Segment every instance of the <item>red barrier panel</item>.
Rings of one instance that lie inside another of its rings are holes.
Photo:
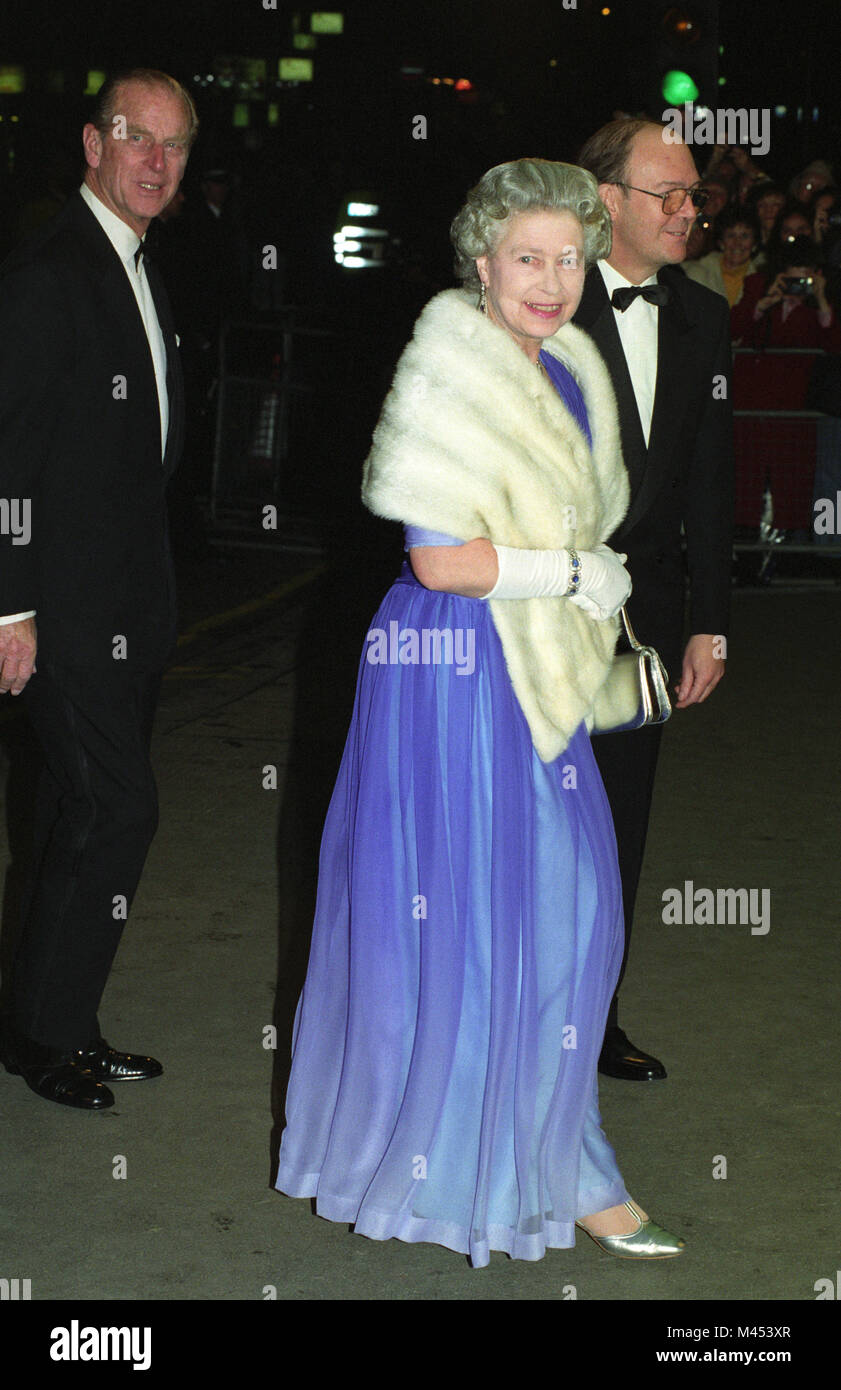
[[[816,453],[816,418],[769,416],[735,416],[734,435],[736,466],[736,508],[735,521],[737,526],[758,526],[761,518],[766,481],[770,483],[773,503],[773,526],[788,530],[811,529]]]
[[[809,381],[816,358],[825,355],[821,352],[801,350],[769,350],[762,353],[738,348],[734,354],[733,379],[733,397],[734,410],[793,410],[798,411],[804,408]]]
[[[733,390],[736,473],[736,526],[759,527],[766,484],[770,484],[773,504],[773,526],[785,530],[811,529],[816,455],[816,428],[820,415],[803,408],[815,358],[824,355],[820,352],[772,350],[761,352],[737,349],[734,355]]]

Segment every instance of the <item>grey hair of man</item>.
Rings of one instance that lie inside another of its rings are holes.
[[[480,282],[475,262],[478,257],[494,254],[505,234],[510,221],[516,214],[541,211],[564,211],[573,215],[582,227],[584,262],[587,267],[610,253],[612,234],[610,217],[599,197],[597,183],[591,174],[576,165],[536,158],[523,158],[499,165],[487,171],[467,196],[466,202],[452,222],[450,233],[456,256],[455,273],[466,289],[479,291]]]
[[[103,135],[111,130],[114,116],[118,113],[120,100],[124,87],[128,84],[133,83],[148,87],[166,90],[182,102],[188,126],[188,146],[192,146],[198,133],[199,120],[193,99],[185,87],[168,73],[155,69],[138,67],[115,72],[110,75],[99,90],[90,120]]]
[[[648,118],[620,118],[606,124],[593,134],[582,147],[578,155],[579,163],[593,174],[598,185],[609,184],[621,185],[627,181],[634,141],[641,132],[651,126],[663,132],[663,124]]]

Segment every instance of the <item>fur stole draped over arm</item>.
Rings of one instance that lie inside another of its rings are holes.
[[[622,459],[615,397],[605,364],[587,334],[569,322],[542,345],[571,371],[582,390],[593,440],[593,450],[553,387],[504,330],[476,310],[473,296],[451,289],[435,296],[424,309],[398,364],[364,468],[362,499],[377,516],[447,533],[466,542],[481,536],[501,545],[534,549],[591,549],[611,536],[627,510],[629,487]],[[547,763],[561,755],[581,721],[590,721],[595,697],[610,670],[619,620],[595,621],[564,597],[489,601],[511,680],[540,758]]]

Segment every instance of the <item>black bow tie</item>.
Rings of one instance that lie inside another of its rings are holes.
[[[653,284],[645,286],[631,286],[618,288],[612,293],[611,304],[621,312],[625,311],[637,296],[641,296],[647,301],[659,306],[669,303],[671,296],[671,289],[668,285]]]
[[[154,237],[147,231],[146,235],[140,243],[134,255],[135,266],[139,271],[141,258],[144,258],[147,264],[155,259],[155,255],[157,248]]]

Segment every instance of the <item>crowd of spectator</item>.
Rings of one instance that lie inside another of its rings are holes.
[[[751,408],[767,398],[768,407],[819,412],[811,435],[800,425],[801,434],[769,439],[760,420],[753,446],[743,427],[737,449],[737,491],[745,481],[772,489],[775,523],[782,499],[792,492],[794,475],[802,474],[802,485],[809,487],[806,464],[814,460],[813,499],[835,498],[841,486],[841,186],[830,163],[817,158],[789,179],[774,178],[741,147],[717,147],[701,181],[709,195],[691,233],[684,273],[728,299],[733,347],[751,350],[813,350],[819,354],[805,368],[789,369],[783,379],[770,361],[767,389],[756,396],[757,371],[734,378],[734,405],[740,409],[740,388],[746,382],[751,392]],[[783,509],[782,530],[773,531],[776,537],[838,545],[838,533],[816,534],[807,526],[809,509],[807,496]]]
[[[741,146],[716,147],[702,181],[710,197],[692,230],[684,273],[727,298],[730,307],[733,345],[754,348],[814,348],[832,352],[841,351],[841,326],[838,309],[841,299],[841,193],[831,165],[823,159],[814,160],[787,182],[774,180]]]

